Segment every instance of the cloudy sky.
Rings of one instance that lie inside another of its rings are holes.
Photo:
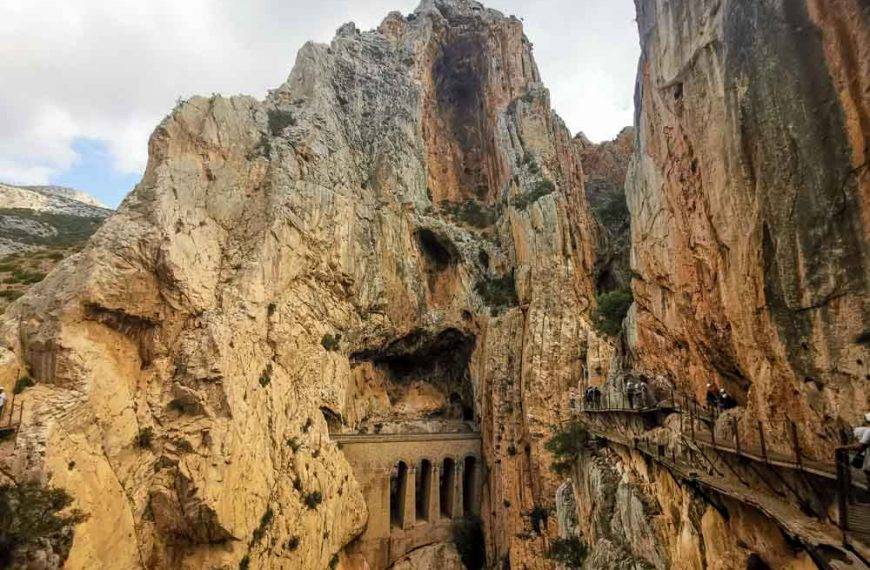
[[[373,29],[390,10],[413,11],[418,0],[1,0],[0,15],[0,129],[0,181],[24,184],[62,184],[88,191],[114,207],[139,179],[145,166],[147,136],[180,97],[214,93],[263,95],[286,79],[298,48],[307,40],[327,42],[342,23],[354,20],[361,29]],[[632,0],[487,0],[486,5],[522,17],[553,104],[573,132],[583,131],[593,140],[607,140],[631,122],[634,75],[639,52]]]

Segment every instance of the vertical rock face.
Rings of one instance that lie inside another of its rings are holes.
[[[706,381],[714,381],[735,395],[749,417],[767,420],[795,419],[805,438],[821,450],[836,440],[837,427],[858,422],[868,405],[867,297],[870,176],[867,169],[869,16],[866,4],[857,1],[669,2],[637,1],[642,53],[637,86],[638,149],[628,177],[628,196],[632,219],[632,263],[636,309],[630,331],[637,368],[668,375],[680,386],[702,396]]]
[[[870,13],[864,1],[636,0],[642,51],[636,90],[636,150],[627,175],[626,191],[631,218],[631,264],[634,305],[625,322],[625,349],[619,367],[677,386],[703,402],[706,382],[716,383],[736,397],[738,406],[727,415],[751,441],[761,420],[767,428],[767,448],[789,449],[788,420],[794,420],[803,452],[829,464],[842,427],[858,424],[868,408],[868,245],[870,176],[867,160]],[[577,533],[591,544],[588,568],[815,568],[809,556],[787,541],[770,518],[723,495],[706,496],[626,445],[610,444],[582,452],[571,478],[577,511]],[[663,453],[683,426],[673,415],[655,432],[624,419],[620,428],[660,443]],[[822,502],[820,520],[835,510],[823,499],[830,486],[807,488],[805,481],[797,492],[804,499]],[[761,480],[738,482],[748,492],[775,495]],[[794,486],[793,474],[783,473],[780,487]],[[721,477],[741,478],[740,470]]]
[[[3,474],[14,479],[39,478],[68,490],[90,518],[77,528],[67,567],[204,567],[244,563],[262,567],[324,568],[366,525],[367,511],[352,471],[327,429],[368,430],[386,422],[464,416],[480,425],[487,467],[482,506],[488,560],[528,568],[549,567],[540,554],[556,523],[533,533],[529,513],[535,506],[551,507],[558,481],[549,473],[542,445],[584,369],[586,352],[600,353],[607,346],[588,329],[595,231],[585,201],[579,145],[552,111],[519,20],[462,0],[425,0],[413,15],[390,14],[376,31],[363,32],[344,24],[330,45],[304,45],[288,80],[261,102],[248,97],[194,98],[178,106],[156,129],[150,140],[148,169],[139,185],[83,252],[70,259],[10,308],[2,325],[4,386],[27,373],[37,384],[23,393],[24,420],[14,441],[2,447]]]

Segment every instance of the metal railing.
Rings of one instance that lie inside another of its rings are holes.
[[[23,402],[16,402],[14,394],[12,399],[5,404],[0,412],[0,434],[5,434],[11,432],[16,432],[20,425],[23,413]]]
[[[857,535],[866,543],[870,537],[870,502],[867,502],[868,497],[863,493],[863,501],[856,490],[855,477],[866,477],[865,473],[861,472],[855,475],[851,461],[859,451],[845,447],[840,447],[835,450],[837,477],[837,485],[839,520],[838,525],[844,533],[844,538]],[[870,454],[870,449],[865,451]]]

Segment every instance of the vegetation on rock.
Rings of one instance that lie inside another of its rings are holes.
[[[597,296],[597,306],[593,315],[593,321],[596,328],[599,332],[609,336],[616,336],[621,330],[623,321],[633,301],[631,290],[626,288],[604,293]]]
[[[575,536],[570,538],[558,538],[553,540],[547,553],[548,558],[566,566],[572,569],[578,569],[583,565],[588,553],[588,548],[585,543]]]
[[[37,483],[0,484],[0,567],[10,567],[17,554],[49,548],[64,560],[72,543],[72,537],[74,526],[86,520],[87,516],[77,509],[68,510],[73,500],[64,490],[43,486]]]
[[[467,570],[481,570],[485,564],[484,539],[482,521],[476,517],[460,520],[455,524],[453,534],[453,540],[460,555],[460,557]]]
[[[545,444],[545,448],[553,454],[554,460],[551,467],[554,472],[560,475],[568,475],[589,438],[588,431],[579,421],[573,420],[557,428],[549,441]]]

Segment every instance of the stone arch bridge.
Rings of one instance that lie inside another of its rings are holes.
[[[480,433],[476,432],[439,433],[373,434],[330,434],[331,439],[337,442],[352,467],[361,486],[369,512],[368,524],[362,535],[348,549],[348,554],[362,554],[373,569],[386,568],[412,550],[431,544],[453,540],[453,530],[457,522],[479,514],[483,473]]]

